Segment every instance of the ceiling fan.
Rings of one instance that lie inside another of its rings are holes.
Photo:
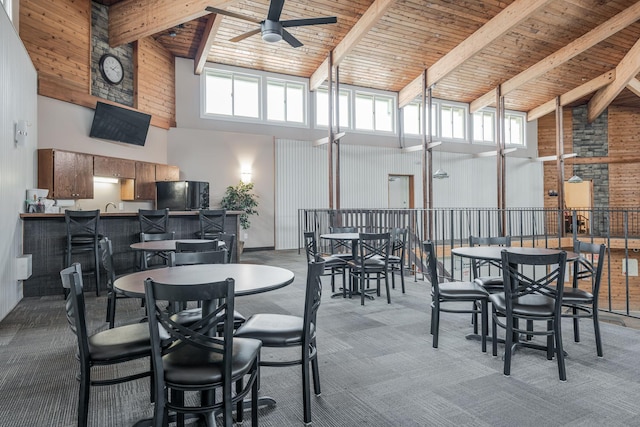
[[[219,9],[212,7],[206,7],[207,11],[259,24],[260,28],[242,34],[231,39],[232,42],[237,42],[245,39],[260,32],[263,40],[269,42],[277,42],[283,39],[293,47],[296,48],[304,45],[290,33],[285,28],[323,24],[332,24],[337,22],[337,17],[323,17],[304,19],[298,19],[279,21],[284,4],[284,0],[271,0],[267,16],[265,20],[260,21],[254,18]]]

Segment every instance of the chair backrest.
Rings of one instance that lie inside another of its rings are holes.
[[[551,254],[525,254],[510,251],[504,248],[501,253],[504,289],[505,295],[507,314],[512,310],[513,302],[528,295],[542,295],[554,299],[555,303],[555,314],[559,317],[561,313],[561,303],[564,287],[564,278],[566,263],[566,251],[561,251]]]
[[[223,264],[227,263],[227,253],[225,249],[221,250],[200,252],[171,252],[169,255],[169,266],[171,267],[185,265],[208,264]]]
[[[317,327],[317,312],[321,302],[322,290],[322,285],[320,277],[324,271],[325,265],[325,261],[312,261],[308,263],[305,299],[305,305],[303,319],[304,323],[303,336],[303,348],[309,348],[310,341],[314,338]]]
[[[469,247],[480,246],[500,246],[507,247],[511,246],[511,236],[501,236],[487,237],[469,236]],[[486,260],[481,260],[472,258],[471,263],[473,278],[477,278],[483,275],[481,269],[486,267],[489,270],[485,271],[487,275],[492,275],[492,267],[496,268],[495,275],[502,275],[501,271],[502,267],[500,261]]]
[[[116,279],[116,275],[115,270],[113,266],[113,251],[112,242],[107,237],[103,237],[99,243],[102,265],[106,273],[107,283],[107,288],[111,290]]]
[[[70,326],[71,331],[77,336],[77,341],[81,363],[88,363],[89,358],[88,337],[86,322],[86,315],[81,266],[79,263],[73,263],[70,267],[63,269],[60,273],[62,284],[64,288],[69,290],[66,297],[65,306],[66,316]]]
[[[391,245],[391,249],[390,253],[403,259],[404,259],[408,229],[406,228],[392,228],[390,231]]]
[[[173,232],[157,233],[140,233],[140,241],[143,242],[151,241],[170,240],[174,240],[175,238],[175,232],[171,231]]]
[[[226,380],[231,378],[234,320],[234,280],[230,278],[223,281],[204,284],[182,285],[178,286],[156,282],[151,279],[145,280],[145,297],[149,315],[149,325],[151,340],[153,373],[156,387],[161,387],[164,382],[164,374],[162,356],[188,346],[197,351],[206,350],[222,358],[222,375]],[[166,311],[167,303],[182,306],[194,301],[202,303],[202,318],[196,322],[188,324],[177,323],[172,317],[171,311]],[[231,381],[223,381],[226,395],[231,396]]]
[[[100,215],[100,210],[77,211],[67,210],[65,212],[65,219],[68,244],[70,241],[73,236],[92,237],[98,240],[98,234]]]
[[[229,233],[220,233],[218,237],[218,241],[224,243],[224,247],[227,252],[227,263],[231,263],[234,258],[233,257],[235,251],[235,247],[236,235]]]
[[[198,242],[185,242],[177,241],[175,246],[176,248],[175,252],[195,252],[214,251],[218,249],[218,240],[202,240]]]
[[[574,242],[574,252],[580,254],[580,258],[573,263],[573,286],[578,287],[580,280],[591,279],[592,285],[592,293],[594,296],[594,304],[597,304],[598,297],[605,256],[606,246],[602,244],[589,243],[576,240]]]
[[[366,268],[368,261],[372,259],[375,259],[384,261],[385,267],[387,266],[391,247],[390,237],[390,233],[359,233],[358,249],[355,255],[356,262],[361,266]]]
[[[315,232],[303,232],[305,243],[305,250],[307,261],[308,263],[317,260],[319,256],[317,248],[317,244]]]
[[[169,209],[153,210],[138,209],[138,215],[140,226],[140,233],[164,233],[168,231]]]
[[[199,210],[199,236],[202,238],[213,237],[217,237],[217,235],[224,232],[224,229],[226,217],[226,209],[216,209],[214,210]]]
[[[352,253],[352,241],[350,240],[331,239],[331,254],[344,253]],[[358,233],[357,228],[349,226],[347,227],[329,227],[330,233]]]
[[[423,244],[424,252],[427,258],[427,271],[432,289],[433,293],[437,296],[439,293],[439,284],[440,282],[438,272],[438,262],[436,252],[435,244],[431,241],[424,241]]]

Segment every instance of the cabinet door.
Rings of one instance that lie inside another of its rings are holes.
[[[155,200],[155,165],[151,163],[136,162],[135,166],[136,170],[135,187],[135,200]]]
[[[85,154],[75,153],[75,181],[74,185],[75,193],[75,198],[86,199],[93,199],[94,195],[93,176],[94,171],[93,166],[93,156]]]
[[[53,178],[54,196],[58,199],[71,199],[75,198],[75,170],[76,154],[71,152],[55,151],[53,158]]]
[[[170,165],[156,164],[156,181],[179,181],[179,168],[176,166]]]
[[[122,159],[97,156],[94,156],[94,176],[122,178],[135,179],[135,162],[131,160]]]

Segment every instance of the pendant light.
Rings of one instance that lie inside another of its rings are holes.
[[[439,151],[439,166],[435,173],[433,174],[433,178],[436,179],[444,179],[449,178],[449,177],[448,173],[441,168],[441,163],[442,151]]]
[[[583,179],[577,175],[574,175],[570,178],[569,178],[567,182],[570,183],[582,183],[583,181]]]

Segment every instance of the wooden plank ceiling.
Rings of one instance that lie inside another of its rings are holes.
[[[632,90],[640,87],[640,81],[626,78],[640,70],[640,59],[635,55],[625,56],[640,38],[640,8],[635,0],[561,0],[537,1],[535,9],[533,0],[442,0],[434,1],[412,0],[286,0],[280,20],[329,16],[337,16],[338,24],[292,28],[288,30],[305,45],[295,50],[285,42],[267,43],[257,34],[239,42],[229,42],[231,38],[255,29],[257,24],[226,16],[222,17],[207,54],[207,60],[211,62],[310,78],[335,47],[354,36],[352,29],[370,8],[386,7],[372,27],[346,48],[348,52],[340,64],[340,80],[343,84],[415,94],[410,85],[424,70],[456,59],[444,56],[466,40],[468,45],[458,49],[475,49],[463,63],[434,82],[433,95],[437,98],[484,105],[480,98],[484,95],[493,106],[496,97],[488,97],[497,87],[542,61],[548,61],[544,73],[513,86],[505,96],[505,108],[528,112],[613,70],[625,75],[626,81],[618,81],[620,92],[611,90],[599,96],[605,103],[610,95],[614,104],[640,108],[640,97]],[[202,16],[192,20],[193,13],[182,24],[174,25],[179,11],[174,8],[170,17],[152,13],[155,0],[104,0],[114,12],[121,6],[152,8],[128,25],[145,26],[145,21],[166,22],[168,26],[152,36],[176,56],[195,59],[200,45],[206,37],[208,15],[203,11]],[[209,2],[213,6],[260,20],[267,16],[269,0],[241,1],[218,1]],[[600,26],[612,28],[614,20],[621,20],[620,29],[589,44],[577,38],[602,35]],[[550,56],[576,40],[571,53],[563,52],[561,60]],[[569,105],[587,103],[596,92],[591,92]],[[480,31],[499,27],[501,31],[479,35]],[[529,9],[518,16],[518,9]],[[613,86],[616,76],[607,81]],[[483,38],[491,41],[486,47]]]

